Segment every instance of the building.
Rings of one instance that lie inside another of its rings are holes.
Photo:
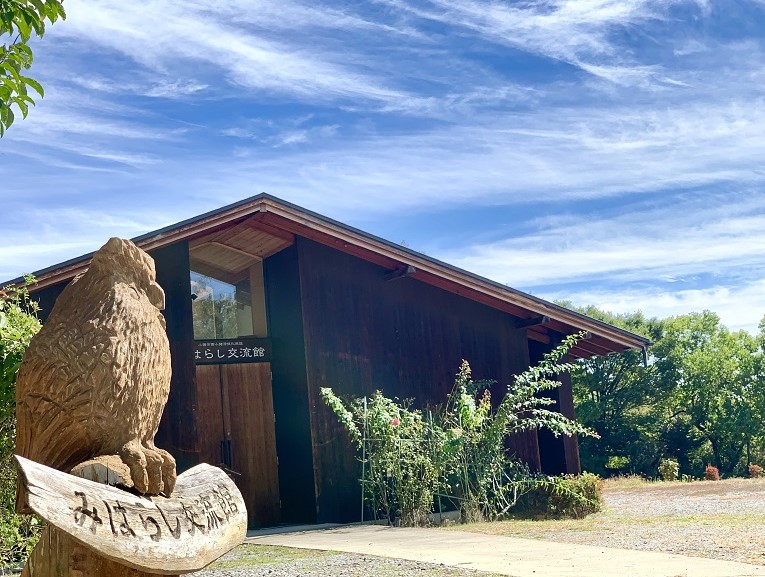
[[[166,319],[173,361],[171,392],[156,441],[176,456],[180,471],[204,460],[231,469],[248,503],[250,526],[359,520],[359,466],[344,432],[319,397],[319,387],[330,386],[342,395],[364,395],[380,388],[386,395],[432,402],[444,401],[462,359],[468,359],[477,378],[494,379],[505,385],[567,335],[586,330],[588,335],[570,351],[575,359],[647,347],[644,338],[446,264],[273,197],[262,194],[133,239],[155,258],[158,280],[166,293]],[[580,471],[576,438],[554,439],[550,433],[531,431],[512,440],[512,449],[535,469],[553,473]],[[89,265],[90,254],[40,271],[32,294],[41,304],[43,321],[65,284]],[[560,412],[573,417],[572,387],[566,380],[556,394]]]

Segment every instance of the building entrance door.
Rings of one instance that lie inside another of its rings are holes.
[[[227,469],[242,493],[248,510],[248,526],[253,527],[271,526],[280,523],[280,503],[270,363],[250,363],[244,364],[200,365],[196,366],[197,394],[197,419],[200,444],[200,460],[215,465],[221,465]]]

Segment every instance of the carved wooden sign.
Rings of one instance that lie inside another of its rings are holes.
[[[199,570],[242,542],[246,534],[247,516],[244,500],[235,484],[218,468],[205,464],[198,465],[178,477],[172,498],[156,497],[141,497],[119,489],[76,477],[17,456],[21,480],[26,490],[27,505],[51,525],[102,556],[135,569],[158,574],[181,574]]]

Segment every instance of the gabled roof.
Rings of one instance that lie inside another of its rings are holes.
[[[588,357],[633,349],[644,349],[651,343],[648,339],[474,274],[271,196],[264,193],[135,238],[134,242],[145,250],[151,250],[187,239],[192,244],[206,238],[205,245],[221,244],[208,241],[219,236],[229,227],[246,223],[247,228],[268,234],[270,238],[289,241],[293,235],[302,236],[390,269],[391,277],[408,276],[459,295],[512,314],[517,327],[527,329],[529,338],[548,344],[563,335],[586,331],[588,337],[580,341],[571,352],[575,357]],[[35,272],[37,283],[32,292],[72,278],[89,267],[92,253]]]

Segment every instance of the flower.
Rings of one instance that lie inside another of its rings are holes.
[[[391,423],[392,427],[396,427],[399,426],[400,422],[401,421],[397,418],[399,417],[394,417]]]

